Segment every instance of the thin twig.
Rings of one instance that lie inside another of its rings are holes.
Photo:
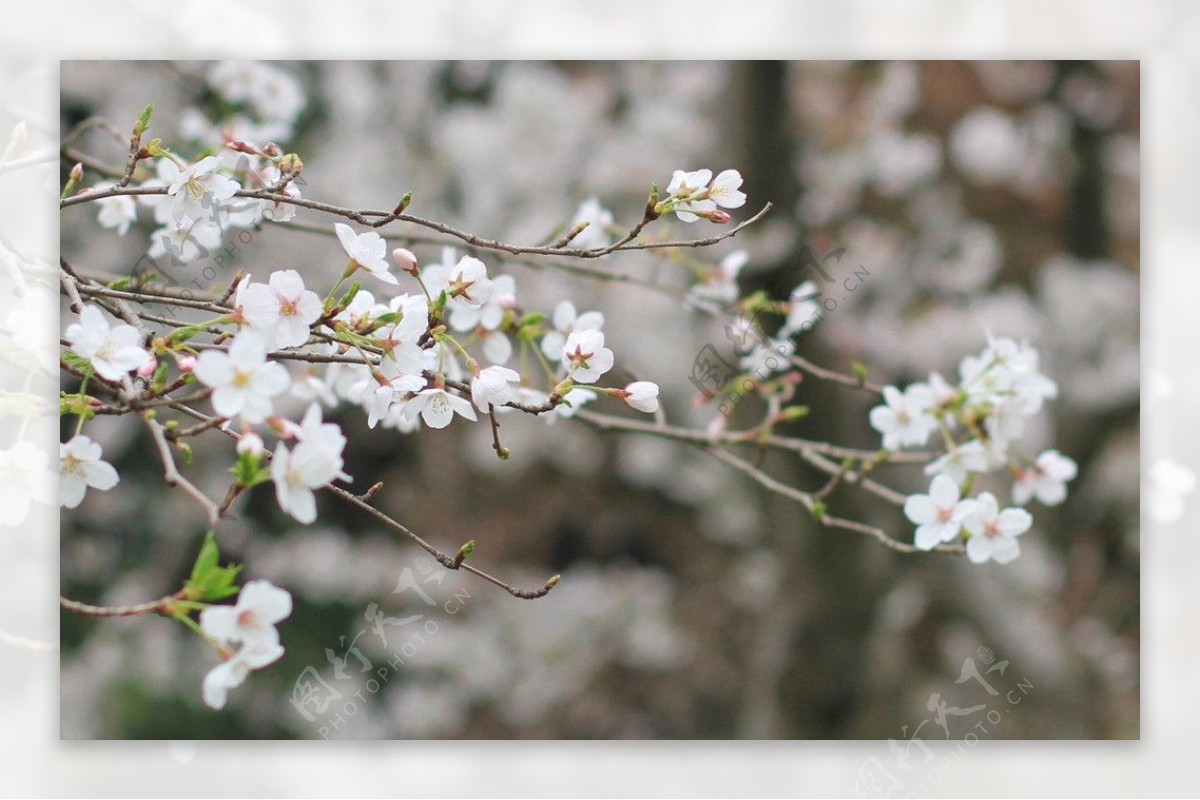
[[[160,455],[164,470],[164,478],[169,485],[176,486],[195,499],[207,513],[210,526],[216,527],[221,522],[221,513],[218,505],[209,498],[178,471],[163,426],[154,419],[150,419],[143,416],[143,420],[149,429]]]
[[[789,358],[792,364],[809,373],[815,377],[881,395],[883,387],[852,375],[849,375],[821,367],[797,355],[793,355]]]
[[[135,616],[150,613],[162,613],[175,601],[185,598],[185,590],[181,590],[173,594],[151,601],[135,605],[121,606],[100,606],[73,600],[60,596],[59,602],[61,607],[67,610],[89,616],[104,617],[116,617]]]
[[[584,259],[592,259],[623,251],[678,248],[696,248],[709,246],[734,236],[766,215],[773,207],[769,202],[757,213],[732,228],[714,236],[696,239],[643,242],[632,241],[644,225],[642,223],[616,242],[605,247],[583,249],[579,248],[567,249],[533,245],[523,246],[478,236],[437,221],[411,214],[366,210],[358,211],[322,202],[259,190],[241,190],[236,191],[234,196],[283,203],[339,216],[373,228],[395,221],[408,222],[448,235],[480,248],[501,251],[516,255],[525,254],[569,256]],[[96,191],[86,191],[61,200],[60,209],[116,196],[167,195],[167,187],[129,187],[125,186]]]

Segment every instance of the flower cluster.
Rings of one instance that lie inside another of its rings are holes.
[[[735,209],[744,205],[747,196],[739,190],[743,180],[741,174],[736,169],[728,169],[721,172],[714,178],[711,170],[702,169],[691,172],[676,170],[667,188],[667,196],[656,203],[654,211],[659,214],[674,212],[679,219],[686,222],[693,222],[702,217],[716,223],[728,223],[731,219],[729,214],[717,208]]]
[[[215,709],[224,708],[229,690],[241,685],[252,670],[260,669],[277,661],[284,653],[276,625],[291,614],[293,604],[291,594],[262,579],[247,583],[241,590],[235,606],[216,605],[205,608],[200,615],[200,630],[212,641],[228,649],[228,657],[208,673],[203,681],[202,694],[205,703]]]
[[[580,313],[569,300],[561,301],[550,315],[522,310],[512,276],[491,274],[479,258],[444,250],[441,261],[421,268],[414,253],[397,247],[389,264],[387,242],[375,231],[359,232],[339,222],[333,231],[346,259],[340,280],[323,297],[308,288],[298,270],[275,270],[264,283],[246,275],[234,289],[229,313],[201,325],[186,325],[153,340],[154,355],[142,347],[135,327],[109,321],[99,307],[88,305],[65,335],[73,351],[103,377],[117,382],[135,371],[140,378],[164,384],[173,358],[181,381],[207,387],[214,414],[241,430],[235,473],[242,488],[272,480],[280,509],[306,525],[317,519],[314,491],[336,480],[351,480],[343,471],[346,438],[337,424],[323,421],[321,407],[350,403],[365,411],[367,424],[411,433],[420,427],[447,428],[456,416],[472,422],[490,414],[524,410],[554,418],[574,414],[574,408],[605,393],[646,414],[658,411],[658,385],[637,380],[621,388],[595,386],[615,365],[615,354],[606,346],[603,315],[593,310]],[[63,502],[81,503],[87,487],[109,489],[117,477],[99,458],[99,448],[84,437],[63,445]],[[194,200],[229,195],[213,163],[206,159],[180,172],[171,213],[193,225]],[[516,346],[537,355],[544,370],[544,389],[535,388],[531,377],[508,367]],[[303,420],[296,424],[281,416],[278,405],[287,396],[309,401]],[[379,297],[355,280],[361,273],[385,289],[412,280],[411,292]],[[223,332],[218,343],[198,343],[196,338],[217,328]],[[262,436],[269,431],[279,439],[269,456]],[[304,364],[302,370],[289,369],[284,363]]]
[[[869,424],[880,433],[885,450],[925,446],[935,430],[941,432],[947,451],[928,465],[924,472],[934,478],[929,493],[910,496],[904,512],[917,527],[915,545],[926,550],[967,536],[967,556],[975,563],[993,560],[1006,564],[1020,554],[1016,538],[1032,525],[1032,516],[1019,507],[1000,509],[998,500],[990,491],[964,499],[978,477],[1007,466],[1013,478],[1011,500],[1018,507],[1034,498],[1046,506],[1058,505],[1066,498],[1066,484],[1077,475],[1076,462],[1052,449],[1029,460],[1013,445],[1022,436],[1027,420],[1041,411],[1045,400],[1056,397],[1057,385],[1039,371],[1038,353],[1026,343],[990,338],[988,345],[981,354],[968,356],[960,362],[958,386],[952,386],[938,373],[931,374],[928,381],[911,384],[902,391],[893,385],[883,388],[884,403],[870,410]]]

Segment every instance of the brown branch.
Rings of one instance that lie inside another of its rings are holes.
[[[152,613],[165,613],[173,602],[183,599],[186,595],[186,590],[181,590],[173,594],[151,601],[135,605],[121,606],[104,606],[94,605],[73,600],[60,596],[60,607],[69,611],[95,617],[115,617],[134,616]]]
[[[217,505],[178,471],[163,426],[154,419],[142,417],[150,432],[158,450],[164,471],[164,478],[169,485],[178,487],[194,499],[205,510],[210,526],[215,527],[221,522],[221,511]]]
[[[515,254],[556,255],[587,259],[599,258],[615,252],[656,249],[706,247],[734,236],[766,215],[773,206],[769,202],[758,212],[733,228],[713,236],[699,239],[644,242],[633,241],[647,223],[645,219],[618,241],[606,247],[583,249],[568,249],[534,245],[524,246],[481,237],[440,222],[411,214],[366,210],[358,211],[322,202],[259,190],[237,190],[234,196],[283,203],[342,217],[372,228],[378,228],[393,221],[409,222],[453,237],[477,247]],[[86,191],[61,200],[60,209],[115,196],[154,195],[167,195],[167,187],[129,187],[125,186],[98,191]]]
[[[792,355],[789,360],[794,365],[818,378],[867,391],[882,396],[882,386],[866,381],[865,378],[861,380],[857,377],[821,367],[797,355]]]

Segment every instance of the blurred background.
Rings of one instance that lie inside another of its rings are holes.
[[[665,185],[674,169],[740,168],[749,200],[735,220],[774,202],[765,221],[717,247],[681,254],[623,254],[605,263],[655,286],[620,286],[482,253],[492,273],[513,275],[523,305],[548,311],[562,298],[603,311],[619,369],[660,384],[671,421],[703,429],[718,412],[695,402],[692,361],[706,343],[729,355],[722,318],[683,307],[679,297],[700,271],[739,249],[749,255],[739,285],[783,299],[805,277],[801,249],[846,249],[838,277],[865,270],[860,287],[799,343],[801,355],[840,370],[861,360],[877,382],[923,380],[931,369],[953,377],[959,359],[984,347],[987,331],[1030,340],[1061,392],[1024,439],[1029,453],[1055,446],[1081,465],[1064,506],[1037,510],[1019,560],[1004,568],[940,556],[902,556],[852,534],[819,529],[802,508],[749,482],[702,452],[653,439],[601,434],[577,422],[504,418],[510,461],[496,460],[485,425],[405,435],[367,431],[359,409],[340,409],[356,490],[384,480],[376,504],[447,550],[474,537],[478,566],[530,587],[559,572],[563,582],[545,599],[527,602],[439,567],[359,514],[324,498],[318,524],[304,528],[279,512],[268,486],[254,491],[218,533],[225,554],[294,593],[297,610],[280,628],[288,655],[235,691],[223,713],[200,704],[199,682],[216,657],[191,634],[167,620],[62,620],[62,737],[67,738],[897,738],[943,738],[928,704],[933,693],[964,714],[947,722],[956,740],[983,718],[979,682],[962,681],[964,661],[1008,667],[986,678],[1001,689],[1030,686],[983,738],[1136,738],[1139,734],[1139,297],[1139,68],[1136,62],[280,63],[278,119],[256,118],[240,135],[273,138],[304,157],[304,196],[353,207],[389,209],[411,189],[414,211],[485,236],[530,243],[570,224],[580,203],[595,195],[625,227],[638,220],[650,183]],[[205,530],[195,504],[165,488],[136,425],[98,419],[87,426],[122,472],[122,486],[62,516],[62,593],[98,603],[136,602],[171,592],[188,569]],[[100,114],[125,131],[147,101],[158,104],[151,132],[185,153],[216,143],[213,121],[227,110],[206,62],[64,62],[61,130]],[[314,285],[331,285],[343,259],[332,237],[267,225],[221,259],[170,267],[173,280],[219,287],[236,273],[296,268]],[[149,246],[149,222],[118,238],[82,208],[63,217],[62,254],[83,269],[127,273]],[[787,432],[852,446],[875,447],[866,398],[806,380],[798,395],[814,412]],[[830,511],[910,536],[900,512],[847,489],[833,496]],[[314,673],[340,693],[342,714],[305,714],[288,701],[297,682]],[[229,452],[199,448],[189,474],[213,494],[223,493]],[[769,457],[764,466],[783,481],[810,490],[824,481],[793,459]],[[75,144],[108,164],[121,164],[125,145],[97,130]],[[415,228],[386,235],[435,263],[443,243]],[[375,612],[415,622],[387,629],[390,651],[369,629]],[[902,491],[926,485],[911,468],[885,474]],[[404,663],[373,689],[368,680],[404,646]],[[761,411],[750,398],[729,425],[753,425]],[[709,235],[718,229],[663,222],[678,237]],[[296,219],[329,228],[332,221],[303,210]]]

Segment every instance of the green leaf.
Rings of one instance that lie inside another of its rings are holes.
[[[69,367],[81,373],[86,377],[90,377],[93,373],[93,369],[89,360],[81,357],[72,351],[64,348],[60,352],[60,360]]]
[[[137,137],[142,136],[148,128],[155,106],[153,102],[150,102],[141,113],[135,125],[133,133]]]
[[[220,555],[213,531],[209,531],[194,565],[191,576],[185,585],[188,599],[199,601],[216,601],[237,594],[240,589],[233,582],[242,569],[241,565],[231,564],[224,567],[219,566]]]

